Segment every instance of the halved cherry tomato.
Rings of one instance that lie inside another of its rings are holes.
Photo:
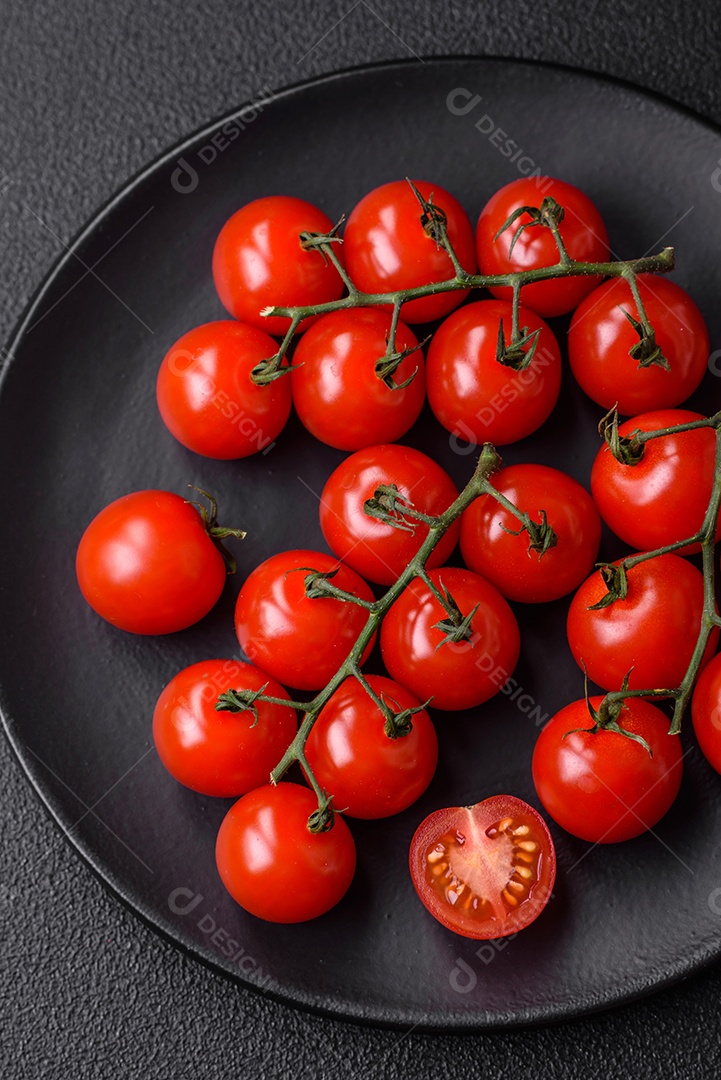
[[[358,288],[367,293],[387,293],[451,279],[456,275],[450,257],[423,228],[420,220],[423,212],[416,196],[406,180],[389,182],[373,190],[358,203],[349,216],[344,233],[344,251],[347,269],[351,279]],[[463,208],[451,194],[438,185],[416,180],[415,185],[425,200],[430,199],[446,213],[448,236],[462,266],[469,274],[476,271],[476,258],[472,225]],[[401,313],[404,322],[412,324],[431,321],[442,317],[461,303],[469,290],[456,290],[420,298],[403,305]]]
[[[623,729],[645,739],[652,753],[637,741],[610,730],[591,731],[593,724],[585,699],[577,700],[559,711],[541,731],[535,746],[532,764],[533,778],[537,793],[545,809],[560,826],[577,837],[595,843],[613,843],[633,838],[653,828],[671,807],[681,784],[683,760],[679,736],[668,734],[669,720],[657,707],[639,698],[628,698],[617,721]],[[597,710],[603,699],[599,696],[590,698],[590,705]]]
[[[293,307],[314,305],[338,299],[343,294],[344,284],[336,269],[319,250],[306,250],[301,245],[300,234],[306,232],[327,235],[334,226],[329,217],[318,208],[299,198],[277,195],[260,198],[244,206],[231,216],[220,231],[213,250],[212,271],[219,298],[231,315],[270,334],[284,335],[290,324],[289,318],[260,315],[267,306]],[[301,323],[299,331],[306,329],[314,319],[308,318]],[[340,245],[336,245],[336,252],[341,262],[343,257]]]
[[[438,758],[438,748],[435,730],[429,715],[403,686],[383,676],[368,675],[368,684],[397,717],[403,710],[417,710],[407,719],[412,729],[406,734],[389,734],[385,729],[385,719],[380,709],[357,679],[349,678],[336,690],[318,716],[306,745],[306,758],[319,784],[334,800],[334,805],[349,816],[368,819],[386,817],[404,810],[419,798],[433,778]]]
[[[252,711],[232,712],[215,708],[219,695],[231,690],[264,691],[268,696],[287,699],[288,695],[282,686],[258,668],[237,660],[212,659],[194,664],[180,671],[167,685],[159,696],[153,715],[153,737],[160,759],[174,778],[199,793],[223,798],[239,796],[267,782],[271,771],[279,762],[298,729],[295,711],[285,706],[258,701],[255,705],[257,720]]]
[[[513,796],[497,795],[471,806],[442,809],[434,812],[421,823],[411,842],[409,861],[414,888],[426,908],[443,925],[461,936],[477,939],[499,938],[517,933],[535,920],[551,898],[556,872],[556,859],[553,841],[545,822],[533,807]]]
[[[355,845],[348,826],[337,814],[333,827],[325,832],[311,833],[308,827],[308,818],[317,808],[316,795],[308,788],[292,782],[259,787],[245,795],[232,806],[221,824],[216,843],[216,860],[219,873],[225,887],[239,905],[257,917],[276,923],[295,923],[309,920],[324,914],[342,898],[351,883],[356,863]]]

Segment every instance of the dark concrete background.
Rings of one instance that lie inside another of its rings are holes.
[[[205,0],[183,6],[164,0],[73,0],[35,3],[3,0],[0,11],[0,338],[3,342],[49,265],[88,217],[143,164],[198,126],[267,89],[369,61],[431,55],[504,55],[564,63],[626,79],[663,93],[721,123],[717,7],[711,0],[681,6],[667,0],[652,3],[492,0],[474,4],[373,0],[298,0],[291,4],[250,1],[241,5]],[[373,1030],[322,1020],[264,1000],[227,983],[184,957],[150,932],[103,890],[47,818],[4,743],[0,740],[2,839],[0,846],[0,936],[2,943],[0,1066],[8,1078],[176,1078],[188,1076],[273,1078],[478,1077],[711,1077],[721,1072],[721,969],[712,970],[632,1007],[564,1026],[479,1037],[436,1037]]]

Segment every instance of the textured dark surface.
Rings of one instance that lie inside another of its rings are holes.
[[[581,25],[571,4],[566,27],[557,6],[486,4],[474,10],[426,5],[359,5],[297,5],[290,11],[262,4],[240,12],[218,4],[181,12],[171,6],[5,7],[0,55],[3,155],[0,170],[11,180],[0,201],[3,253],[1,272],[3,339],[61,245],[34,215],[66,241],[105,198],[150,157],[195,126],[268,87],[363,61],[417,54],[465,52],[535,56],[609,72],[661,90],[721,121],[718,55],[699,9],[656,4],[646,14],[627,5],[587,8]],[[240,991],[173,952],[104,893],[46,819],[3,743],[3,837],[0,877],[3,947],[3,1047],[8,1075],[23,1077],[230,1075],[254,1077],[460,1075],[711,1076],[718,1072],[720,974],[711,971],[642,1004],[574,1025],[502,1035],[449,1039],[374,1031],[309,1017]],[[329,31],[299,64],[298,57]]]

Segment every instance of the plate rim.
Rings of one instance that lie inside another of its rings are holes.
[[[628,990],[623,988],[619,993],[555,1006],[553,1014],[547,1015],[548,1006],[525,1006],[512,1015],[470,1010],[456,1014],[457,1023],[417,1008],[418,1020],[410,1026],[407,1017],[368,1015],[368,1009],[344,998],[334,1009],[299,991],[292,995],[257,984],[242,972],[235,973],[165,927],[159,912],[129,896],[121,880],[105,863],[100,863],[83,840],[70,834],[64,812],[34,762],[32,752],[20,737],[19,728],[8,708],[0,672],[0,721],[14,756],[39,801],[66,841],[107,891],[147,927],[186,958],[190,958],[232,984],[288,1007],[318,1016],[368,1027],[433,1034],[468,1035],[567,1023],[630,1004],[663,991],[721,960],[721,936],[717,948],[700,944],[661,979],[637,979]],[[16,363],[16,353],[54,281],[84,243],[123,200],[132,195],[149,177],[183,156],[184,152],[258,104],[256,97],[201,125],[162,151],[122,182],[85,222],[52,262],[31,294],[4,345],[5,360],[0,371],[0,408],[9,373]],[[504,55],[448,54],[377,61],[351,66],[275,88],[263,108],[307,90],[357,76],[423,66],[482,65],[510,64],[530,69],[538,68],[624,89],[683,116],[721,138],[721,124],[661,92],[603,72],[550,61],[520,58]]]

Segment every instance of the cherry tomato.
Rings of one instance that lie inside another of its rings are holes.
[[[617,404],[620,414],[632,415],[649,410],[672,407],[680,404],[698,387],[706,371],[709,352],[709,334],[700,311],[689,295],[674,282],[656,275],[639,275],[637,283],[646,313],[655,333],[655,340],[670,366],[670,371],[655,363],[645,367],[630,355],[630,350],[640,342],[640,337],[626,316],[626,312],[639,322],[639,315],[628,282],[620,277],[606,281],[585,298],[573,315],[568,337],[569,360],[575,378],[591,399],[608,410]]]
[[[161,490],[144,490],[125,495],[106,506],[90,523],[81,538],[76,557],[76,572],[82,595],[98,614],[118,628],[138,634],[165,634],[184,629],[205,616],[218,600],[226,579],[226,568],[221,554],[213,543],[197,510],[178,495]]]
[[[355,450],[381,442],[392,442],[404,435],[416,420],[423,405],[425,384],[423,357],[420,349],[403,359],[392,378],[396,388],[391,388],[375,371],[376,362],[384,356],[391,323],[390,315],[376,309],[352,309],[334,312],[322,317],[304,336],[297,348],[293,359],[292,390],[296,411],[306,428],[321,441],[339,449]],[[395,350],[414,349],[418,344],[417,337],[402,323],[398,323]],[[401,385],[411,377],[410,385]]]
[[[256,703],[257,723],[252,712],[217,711],[215,707],[219,695],[231,690],[263,691],[270,696],[287,699],[288,695],[281,685],[257,668],[239,661],[218,659],[199,662],[180,671],[167,685],[158,699],[153,715],[153,736],[160,760],[177,781],[202,794],[225,798],[239,796],[267,782],[271,771],[279,762],[297,732],[297,718],[293,709],[260,701]]]
[[[694,731],[700,747],[707,760],[717,772],[721,773],[721,654],[717,654],[708,664],[699,678],[695,688],[692,700],[692,715]]]
[[[496,240],[496,235],[515,211],[524,206],[539,208],[544,198],[551,197],[565,210],[560,227],[560,233],[568,254],[578,262],[601,262],[609,259],[608,235],[603,219],[593,202],[575,186],[557,179],[547,177],[529,178],[514,180],[495,193],[481,212],[476,231],[477,256],[481,273],[490,275],[529,270],[556,265],[560,258],[551,229],[542,225],[531,225],[531,215],[521,214]],[[546,318],[561,315],[574,309],[601,281],[598,276],[577,276],[529,284],[522,289],[522,303]],[[509,286],[491,288],[494,296],[510,301],[512,292]],[[516,240],[509,257],[510,246],[515,236]]]
[[[677,542],[694,533],[701,527],[711,496],[715,470],[716,436],[711,428],[703,428],[657,438],[646,443],[642,460],[636,466],[619,463],[606,445],[600,449],[594,462],[591,475],[592,494],[602,518],[613,532],[633,548],[650,551]],[[701,414],[685,410],[657,410],[632,418],[619,426],[620,436],[630,436],[636,431],[654,431],[702,419]],[[684,554],[699,550],[700,545],[689,545],[678,552]],[[721,537],[721,521],[715,537]]]
[[[505,343],[510,345],[512,330],[512,305],[500,300],[483,300],[460,308],[443,322],[433,337],[428,350],[426,374],[429,403],[436,417],[456,438],[475,443],[492,442],[496,445],[504,445],[523,438],[539,428],[551,413],[558,399],[561,382],[561,358],[557,342],[550,328],[530,309],[520,308],[520,325],[532,332],[539,331],[538,344],[528,367],[518,371],[496,359],[499,324],[503,322]]]
[[[312,834],[308,828],[308,819],[317,807],[316,797],[310,789],[295,783],[281,783],[257,788],[244,796],[233,805],[221,824],[216,843],[216,860],[219,874],[228,892],[239,905],[255,916],[275,923],[298,923],[318,917],[338,903],[350,885],[356,865],[355,845],[348,826],[338,815],[331,830]]]
[[[441,809],[428,816],[420,825],[411,841],[409,861],[413,885],[423,904],[440,923],[457,934],[474,939],[500,938],[517,933],[535,920],[551,898],[556,872],[556,855],[550,831],[536,810],[518,798],[507,795],[497,795],[471,806]]]
[[[518,532],[520,525],[517,519],[490,495],[479,496],[464,512],[461,519],[461,550],[467,566],[493,583],[507,599],[529,603],[536,603],[554,600],[577,588],[592,568],[600,546],[601,520],[591,497],[579,483],[563,472],[543,465],[521,464],[502,469],[492,477],[493,487],[520,509],[529,514],[534,523],[541,525],[543,511],[557,538],[557,544],[542,553],[530,550],[531,539],[526,531]]]
[[[317,718],[306,745],[306,758],[322,789],[333,795],[335,805],[349,816],[368,819],[386,817],[404,810],[419,798],[433,778],[438,758],[438,748],[435,730],[426,710],[416,711],[410,718],[413,727],[407,735],[390,736],[386,731],[384,715],[357,679],[349,677],[334,693]],[[387,677],[369,675],[368,684],[396,716],[403,710],[420,709],[420,703],[402,686]]]
[[[273,339],[255,327],[229,320],[203,324],[183,335],[168,351],[159,370],[156,387],[157,400],[162,419],[172,434],[185,446],[197,453],[216,459],[232,459],[244,457],[269,447],[283,428],[290,413],[292,398],[289,377],[282,377],[265,386],[257,386],[249,376],[256,365],[275,354],[277,347]]]
[[[232,316],[271,334],[284,335],[290,324],[290,319],[277,316],[265,317],[259,313],[268,306],[310,306],[339,299],[345,287],[335,267],[317,250],[308,250],[301,247],[300,233],[328,234],[334,225],[324,212],[302,199],[286,196],[267,196],[247,204],[231,216],[221,230],[214,247],[212,269],[215,286],[221,301]],[[306,329],[311,321],[310,317],[300,324],[299,330]],[[342,260],[340,245],[335,245],[338,258]]]
[[[277,554],[264,561],[249,575],[239,593],[235,610],[235,629],[241,647],[250,660],[284,684],[302,690],[318,690],[325,686],[345,659],[366,623],[368,614],[364,607],[329,596],[308,598],[305,591],[305,580],[310,569],[323,573],[337,571],[332,580],[333,585],[370,603],[375,600],[369,586],[350,568],[327,554],[306,550],[293,550]],[[363,655],[365,660],[372,646],[372,640]]]
[[[360,450],[343,461],[331,475],[323,490],[320,506],[320,523],[326,542],[334,553],[370,581],[388,585],[393,584],[420,548],[428,533],[428,526],[421,523],[410,529],[400,529],[365,513],[363,507],[381,485],[396,485],[402,497],[411,501],[416,510],[430,516],[442,514],[457,499],[458,491],[449,475],[431,458],[415,449],[400,445],[379,445]],[[460,524],[455,521],[428,558],[427,567],[438,566],[449,557],[458,540]]]
[[[373,190],[358,203],[348,218],[344,234],[344,250],[347,270],[354,284],[365,293],[387,293],[448,280],[456,276],[449,256],[424,229],[420,221],[423,210],[406,179],[385,184]],[[453,196],[438,185],[416,180],[414,184],[426,200],[430,200],[446,212],[448,236],[462,267],[471,274],[477,269],[472,226],[463,208]],[[405,322],[413,324],[439,319],[459,305],[470,290],[457,290],[419,298],[402,306],[402,316]]]
[[[633,566],[627,572],[628,595],[601,609],[589,610],[607,594],[607,588],[599,571],[594,572],[581,586],[571,602],[567,622],[568,641],[575,660],[594,683],[607,690],[619,690],[625,675],[630,672],[629,685],[632,689],[655,688],[674,688],[680,685],[690,662],[701,627],[704,596],[703,577],[699,570],[678,555],[666,554]],[[707,663],[717,647],[719,632],[715,627],[702,663]]]
[[[450,592],[463,617],[467,616],[477,607],[470,624],[471,638],[455,642],[443,640],[447,636],[437,624],[450,618],[441,603],[420,579],[414,579],[393,605],[383,621],[381,629],[381,646],[384,663],[390,675],[423,701],[432,698],[432,707],[444,710],[460,710],[475,707],[498,693],[512,673],[518,660],[520,648],[520,635],[514,613],[496,588],[480,576],[464,569],[446,567],[430,571],[429,578],[436,590]]]
[[[642,744],[613,731],[603,730],[591,732],[592,722],[585,699],[577,700],[559,711],[541,731],[534,750],[532,768],[536,791],[545,809],[560,826],[575,836],[593,843],[613,843],[633,838],[654,827],[670,808],[679,790],[682,773],[682,753],[679,736],[668,734],[669,720],[658,708],[643,699],[628,699],[617,721],[622,728],[643,738],[651,749],[652,756]],[[603,699],[599,696],[590,698],[591,705],[597,710]]]

